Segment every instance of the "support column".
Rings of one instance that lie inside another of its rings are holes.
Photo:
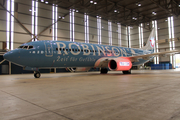
[[[9,62],[9,75],[11,75],[11,62]]]

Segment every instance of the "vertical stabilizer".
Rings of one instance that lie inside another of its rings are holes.
[[[147,45],[142,48],[143,50],[147,50],[154,51],[155,43],[155,30],[154,28],[151,32],[149,37],[146,43],[146,44]]]

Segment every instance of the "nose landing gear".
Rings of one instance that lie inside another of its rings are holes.
[[[35,71],[34,74],[35,79],[36,78],[40,78],[41,75],[39,71]]]

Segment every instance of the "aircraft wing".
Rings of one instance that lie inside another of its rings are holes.
[[[94,66],[95,67],[103,67],[101,68],[106,67],[107,67],[109,62],[110,61],[114,59],[123,59],[130,60],[132,62],[138,62],[139,60],[137,59],[141,59],[141,58],[145,60],[149,60],[151,58],[149,57],[160,55],[169,55],[167,54],[171,55],[170,54],[180,53],[180,51],[174,50],[172,51],[168,51],[155,53],[149,54],[140,55],[128,57],[104,57],[97,60]]]
[[[174,51],[168,51],[155,53],[149,54],[140,55],[128,57],[131,61],[131,62],[135,62],[139,60],[137,59],[143,58],[141,59],[148,60],[150,59],[150,57],[160,55],[164,56],[173,54],[178,53],[180,53],[180,51],[176,50],[172,50]]]

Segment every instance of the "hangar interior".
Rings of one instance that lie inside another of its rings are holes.
[[[180,49],[180,40],[179,36],[180,30],[180,1],[176,0],[127,0],[89,0],[67,0],[69,1],[55,0],[0,0],[0,37],[0,61],[4,60],[2,55],[8,50],[12,50],[24,43],[39,40],[50,40],[82,42],[89,43],[109,45],[126,47],[133,48],[140,48],[145,45],[152,28],[154,28],[156,32],[156,37],[155,52],[160,52]],[[173,65],[173,69],[178,67],[179,54],[171,56],[160,56],[153,58],[155,59],[150,62],[154,64],[165,63],[169,63]],[[10,73],[16,73],[18,68],[22,72],[22,68],[19,68],[17,66],[6,61],[0,65],[0,74]],[[59,71],[67,71],[63,69],[59,69]]]
[[[43,74],[42,78],[36,79],[30,74],[25,74],[17,75],[17,73],[25,73],[30,71],[25,71],[20,67],[7,61],[3,62],[3,54],[10,50],[15,49],[22,44],[30,41],[43,40],[58,40],[100,44],[118,46],[133,48],[140,48],[144,46],[153,27],[156,32],[156,37],[155,52],[171,51],[180,49],[180,40],[179,36],[180,30],[180,0],[0,0],[0,74],[9,74],[7,75],[0,75],[0,120],[180,120],[180,79],[179,69],[165,70],[133,70],[132,74],[122,74],[117,71],[111,71],[107,74],[99,74],[99,72],[84,72],[52,74]],[[172,64],[174,68],[178,67],[178,58],[179,54],[172,56],[159,56],[154,58],[150,63],[156,65],[163,63]],[[47,72],[54,72],[56,71],[43,69],[40,73]],[[65,72],[65,69],[56,69],[57,72]]]

